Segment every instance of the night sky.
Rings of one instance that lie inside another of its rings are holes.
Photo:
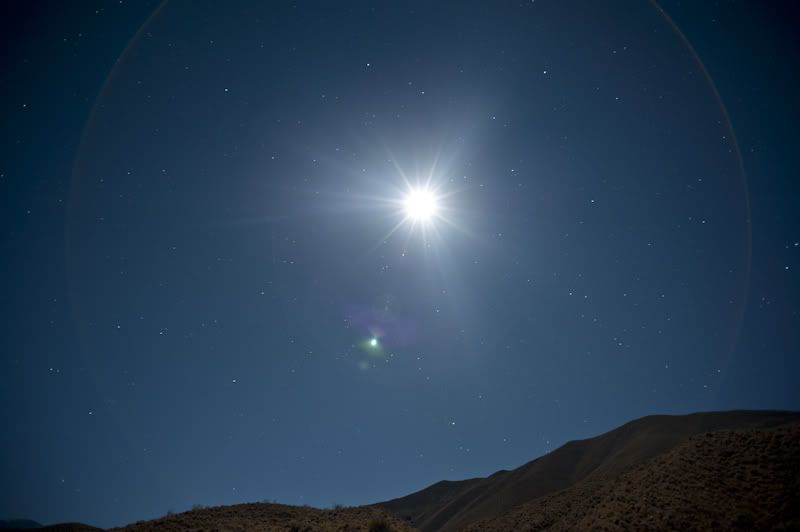
[[[28,517],[45,523],[76,520],[107,527],[205,505],[267,500],[318,506],[375,502],[409,493],[438,480],[466,478],[520,465],[572,439],[593,436],[641,415],[741,408],[800,409],[800,209],[798,17],[790,3],[726,2],[399,1],[395,2],[2,2],[1,13],[0,275],[0,518]]]

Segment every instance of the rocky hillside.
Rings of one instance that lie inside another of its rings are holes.
[[[739,411],[704,413],[681,416],[651,416],[635,420],[598,437],[571,442],[512,471],[500,471],[488,477],[437,483],[411,495],[370,506],[327,509],[260,503],[203,508],[131,524],[114,530],[129,532],[248,531],[319,532],[328,531],[402,532],[420,529],[424,531],[568,531],[685,530],[690,531],[753,530],[800,530],[800,413]],[[55,532],[81,532],[98,529],[75,523],[38,528]]]
[[[488,477],[456,482],[441,482],[408,496],[381,503],[381,507],[391,510],[410,523],[426,532],[462,530],[477,523],[488,523],[503,516],[517,507],[577,485],[582,481],[593,479],[613,479],[687,442],[692,436],[723,430],[765,429],[800,421],[800,414],[781,412],[734,411],[691,414],[683,416],[650,416],[633,421],[597,437],[568,443],[550,453],[511,471],[500,471]],[[581,489],[588,489],[587,484],[581,484]]]
[[[569,488],[522,505],[499,517],[473,524],[469,531],[617,531],[632,530],[735,531],[800,530],[800,423],[775,428],[734,431],[720,431],[694,436],[675,448],[619,476],[593,475]]]
[[[387,511],[372,507],[349,507],[338,509],[320,509],[308,507],[261,503],[252,503],[199,509],[170,515],[154,520],[137,522],[121,528],[113,529],[122,532],[138,532],[153,531],[166,532],[205,531],[232,532],[255,531],[306,532],[337,532],[341,531],[364,532],[402,532],[415,530]]]

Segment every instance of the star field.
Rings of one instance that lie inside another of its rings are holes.
[[[3,285],[0,405],[5,433],[0,449],[0,516],[114,526],[192,507],[264,500],[320,506],[369,503],[402,495],[442,479],[463,479],[519,465],[576,438],[590,437],[641,415],[741,408],[797,409],[799,222],[796,208],[798,160],[792,155],[798,128],[795,16],[791,4],[566,3],[538,2],[283,2],[224,4],[97,2],[84,4],[12,3],[3,6],[1,207]]]

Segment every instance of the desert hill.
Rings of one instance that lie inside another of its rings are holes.
[[[310,507],[263,503],[251,503],[198,509],[169,515],[155,520],[137,522],[120,528],[112,529],[121,532],[142,532],[156,530],[160,532],[195,531],[233,531],[329,532],[337,531],[394,532],[414,531],[412,527],[386,511],[375,507],[348,507],[332,509],[319,509]]]
[[[493,529],[487,523],[502,516],[516,507],[576,485],[585,479],[613,479],[661,454],[671,451],[696,435],[723,430],[765,429],[800,421],[800,413],[758,411],[733,411],[691,414],[683,416],[649,416],[635,420],[600,436],[568,443],[550,453],[511,471],[500,471],[488,477],[456,482],[440,482],[413,494],[378,504],[384,508],[393,511],[423,531],[450,531],[461,530],[481,522],[484,529]]]
[[[569,488],[524,504],[497,518],[470,525],[469,531],[616,531],[632,530],[735,531],[800,530],[800,423],[773,428],[720,431],[693,436],[673,449],[617,477],[592,475]]]
[[[24,530],[30,528],[41,528],[42,525],[31,519],[0,519],[0,530],[6,530],[10,529],[19,530]]]
[[[569,442],[552,452],[511,471],[499,471],[488,477],[439,482],[408,496],[368,506],[325,509],[264,503],[255,503],[197,509],[131,524],[114,530],[127,532],[160,531],[280,531],[291,532],[334,531],[394,532],[413,531],[526,531],[723,530],[800,530],[800,413],[761,411],[732,411],[673,416],[650,416],[632,421],[597,437]],[[38,528],[55,532],[81,532],[98,529],[75,523]]]
[[[35,528],[39,528],[43,526],[39,523],[35,521],[28,519],[0,519],[0,530],[5,530],[12,529],[21,530]]]

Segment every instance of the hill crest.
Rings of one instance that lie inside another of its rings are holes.
[[[474,523],[498,517],[517,506],[568,488],[589,477],[613,478],[679,445],[692,436],[713,431],[773,427],[793,422],[800,422],[800,413],[777,411],[728,411],[673,415],[650,415],[630,421],[606,433],[586,439],[570,441],[551,452],[510,471],[500,471],[487,477],[456,481],[445,484],[439,482],[407,496],[376,504],[396,513],[424,532],[461,530]]]

